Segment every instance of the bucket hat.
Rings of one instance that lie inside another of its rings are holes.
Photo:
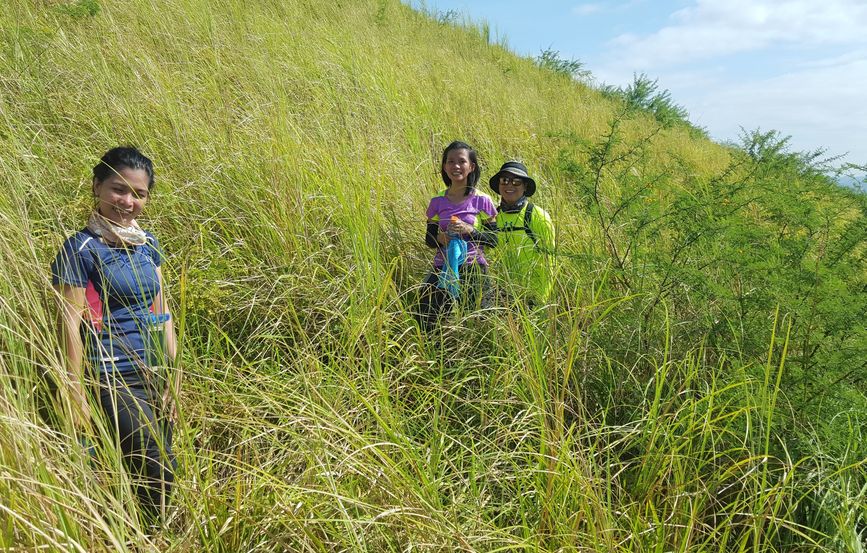
[[[525,184],[525,196],[530,197],[536,192],[536,185],[535,180],[528,175],[526,167],[523,163],[514,160],[505,162],[498,172],[489,179],[489,183],[490,187],[495,193],[499,194],[499,179],[501,175],[508,174],[522,178]]]

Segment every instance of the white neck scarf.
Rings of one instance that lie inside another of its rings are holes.
[[[94,210],[91,215],[87,224],[87,228],[105,241],[117,245],[141,246],[145,244],[147,240],[147,234],[140,228],[134,219],[129,226],[121,226],[100,214],[98,210]]]

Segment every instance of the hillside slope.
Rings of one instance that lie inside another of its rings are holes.
[[[867,198],[825,178],[815,156],[790,152],[776,133],[748,133],[739,147],[714,144],[682,126],[662,127],[652,118],[489,42],[483,28],[461,28],[413,11],[395,0],[265,0],[5,1],[0,26],[0,545],[4,549],[206,551],[586,550],[591,551],[863,551],[867,521],[867,405],[863,377],[867,355]],[[48,265],[64,237],[82,226],[91,206],[90,169],[107,147],[135,143],[156,161],[157,187],[141,223],[159,237],[167,252],[165,271],[181,336],[185,382],[176,441],[180,464],[174,506],[166,528],[152,534],[136,522],[131,497],[110,447],[86,460],[44,376],[61,370]],[[486,180],[503,160],[519,156],[541,178],[536,202],[553,214],[559,234],[556,306],[535,313],[513,308],[454,317],[437,341],[421,337],[409,313],[432,255],[422,241],[426,201],[440,190],[439,153],[454,138],[478,147]]]

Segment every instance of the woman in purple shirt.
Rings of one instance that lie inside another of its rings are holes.
[[[154,236],[139,227],[136,219],[146,204],[154,184],[152,161],[133,147],[119,147],[108,151],[93,169],[93,189],[96,205],[85,228],[66,239],[52,266],[52,280],[61,300],[61,317],[67,374],[63,384],[71,400],[73,423],[84,437],[91,435],[91,409],[87,391],[92,386],[108,426],[115,434],[147,525],[157,524],[164,510],[173,478],[175,462],[171,447],[172,425],[175,415],[174,402],[179,391],[180,373],[176,371],[170,379],[164,374],[165,358],[174,359],[176,347],[171,318],[164,299],[160,247]]]
[[[497,242],[496,227],[496,209],[490,197],[476,190],[481,171],[475,150],[465,143],[456,141],[448,145],[442,153],[441,176],[447,187],[443,194],[432,198],[426,211],[427,219],[426,244],[436,250],[431,274],[426,278],[421,292],[418,319],[423,330],[429,331],[443,314],[450,310],[454,302],[452,295],[442,284],[441,271],[448,270],[445,253],[451,240],[458,239],[466,241],[466,259],[459,269],[459,300],[464,304],[485,308],[491,305],[491,290],[487,280],[487,262],[484,256],[484,246],[495,247]]]

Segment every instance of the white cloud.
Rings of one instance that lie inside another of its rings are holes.
[[[647,68],[682,63],[785,44],[808,45],[867,44],[867,3],[861,0],[729,0],[724,2],[717,0],[696,0],[695,4],[675,12],[670,16],[671,24],[647,36],[628,34],[618,36],[610,44],[633,67]]]
[[[716,139],[736,139],[741,125],[748,130],[759,128],[766,130],[775,129],[786,135],[791,135],[793,148],[804,151],[825,148],[833,155],[849,152],[848,162],[867,163],[867,128],[863,123],[867,118],[867,104],[863,101],[867,83],[867,50],[862,50],[842,58],[825,60],[821,67],[806,67],[798,71],[759,80],[706,88],[704,92],[685,102],[691,110],[694,122],[708,127]]]
[[[584,16],[602,13],[610,13],[614,12],[618,13],[622,13],[642,4],[645,4],[649,0],[626,0],[618,2],[613,2],[610,0],[599,2],[585,2],[574,6],[571,10],[572,15]]]
[[[808,151],[825,148],[830,156],[848,152],[847,161],[867,164],[867,94],[867,0],[691,0],[689,6],[671,14],[666,25],[648,33],[632,31],[611,41],[603,62],[590,68],[599,80],[621,86],[631,82],[633,74],[643,72],[658,80],[660,88],[670,90],[674,101],[688,110],[691,122],[707,128],[713,138],[720,140],[737,140],[742,129],[776,130],[790,137],[793,150]]]
[[[574,6],[571,11],[575,15],[583,16],[587,15],[591,15],[595,13],[599,13],[604,8],[603,4],[599,3],[584,3]]]

